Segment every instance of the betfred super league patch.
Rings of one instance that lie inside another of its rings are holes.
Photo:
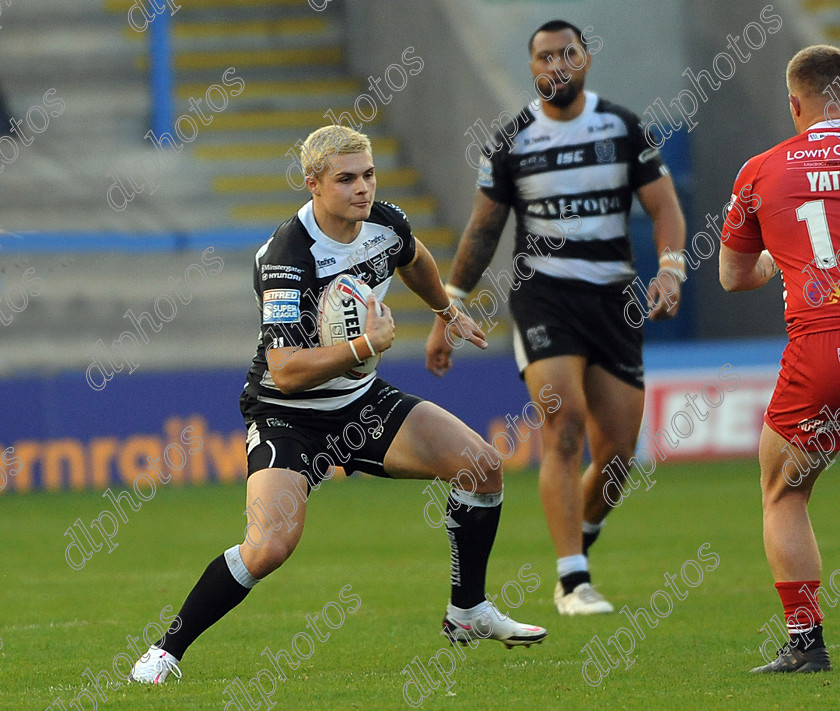
[[[291,289],[276,289],[265,291],[263,295],[263,324],[278,323],[290,323],[298,321],[300,317],[300,291]]]

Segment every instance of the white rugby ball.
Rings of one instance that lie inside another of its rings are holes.
[[[320,346],[328,346],[352,340],[364,334],[368,312],[367,299],[372,290],[369,286],[354,276],[347,274],[342,274],[337,277],[322,291],[318,306],[318,333]],[[345,372],[344,376],[351,379],[362,379],[375,370],[382,355],[378,354],[362,361]],[[381,308],[377,302],[378,315],[381,315]]]

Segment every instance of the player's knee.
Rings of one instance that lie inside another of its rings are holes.
[[[547,417],[543,426],[544,444],[547,451],[552,451],[564,459],[569,459],[580,456],[582,452],[585,434],[585,414],[581,411],[573,410],[569,407],[562,415],[558,412]]]
[[[281,566],[284,561],[288,558],[288,555],[274,554],[266,551],[259,554],[250,561],[246,566],[254,577],[260,579],[264,578]]]
[[[593,459],[597,470],[603,473],[604,477],[613,479],[620,484],[626,479],[626,473],[630,471],[635,463],[633,461],[635,453],[632,448],[628,448],[627,450],[623,451],[612,449],[605,453],[600,453],[594,456]]]
[[[462,451],[461,468],[455,478],[456,486],[472,493],[494,493],[500,491],[502,487],[502,461],[497,452],[491,445],[482,440],[477,440],[469,445]]]
[[[243,561],[251,574],[257,578],[263,578],[281,566],[291,555],[297,543],[286,538],[272,537],[258,547],[247,541],[242,546]]]
[[[494,493],[500,491],[502,487],[503,474],[501,460],[497,459],[495,462],[489,461],[482,467],[478,480],[477,493]]]
[[[810,496],[811,488],[803,485],[804,481],[798,481],[795,479],[788,481],[781,477],[776,477],[766,480],[762,480],[762,501],[764,508],[782,503],[786,501],[789,502],[800,499],[806,506]]]

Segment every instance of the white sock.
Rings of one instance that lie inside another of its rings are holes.
[[[597,523],[590,523],[584,520],[583,523],[583,533],[598,533],[603,527],[605,523],[605,519]]]
[[[557,559],[557,567],[558,579],[573,572],[584,571],[588,571],[588,559],[582,554],[578,554],[572,556],[562,557]]]
[[[240,552],[240,546],[238,544],[225,551],[224,556],[229,569],[234,579],[246,588],[252,588],[260,581],[252,575],[245,565]]]
[[[450,492],[450,494],[454,500],[469,507],[486,507],[488,508],[497,506],[501,504],[503,500],[503,490],[492,493],[471,493],[453,486]]]
[[[465,618],[471,617],[479,612],[488,605],[489,601],[485,600],[472,607],[467,609],[460,608],[449,603],[449,608],[451,613],[457,616]]]

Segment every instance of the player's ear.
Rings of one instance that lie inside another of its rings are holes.
[[[592,54],[587,51],[584,47],[581,47],[582,53],[582,57],[576,58],[575,62],[579,62],[581,58],[585,64],[582,68],[585,77],[589,70],[590,70],[593,59]]]
[[[801,113],[801,103],[798,97],[789,93],[789,99],[791,110],[792,115],[798,117]]]
[[[305,183],[311,194],[320,196],[321,195],[319,182],[316,176],[311,174],[307,174],[305,179]]]

